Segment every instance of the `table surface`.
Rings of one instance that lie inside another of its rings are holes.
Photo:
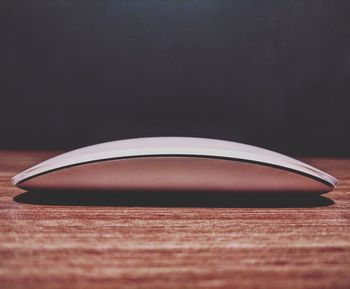
[[[260,288],[333,288],[350,289],[350,159],[320,158],[303,158],[309,163],[337,177],[340,181],[339,187],[332,193],[308,198],[276,199],[269,197],[240,199],[225,195],[174,196],[140,195],[121,196],[94,193],[60,194],[41,194],[21,191],[10,184],[9,179],[18,172],[55,154],[55,152],[1,151],[0,159],[0,288],[101,288],[245,288],[249,289]]]

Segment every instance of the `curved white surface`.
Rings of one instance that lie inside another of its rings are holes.
[[[300,161],[272,151],[249,145],[227,141],[202,138],[178,137],[151,137],[149,138],[142,138],[123,140],[104,143],[90,146],[68,152],[52,158],[38,164],[20,173],[12,178],[13,185],[16,185],[26,180],[45,173],[67,167],[87,163],[111,159],[120,159],[133,157],[152,156],[197,156],[240,160],[250,162],[255,162],[294,171],[315,178],[328,184],[333,188],[337,184],[337,180],[328,174]]]

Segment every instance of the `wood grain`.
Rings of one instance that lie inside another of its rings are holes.
[[[9,179],[16,173],[54,154],[54,152],[2,151],[0,157],[0,288],[188,288],[294,288],[339,288],[350,289],[350,160],[326,158],[305,159],[310,163],[336,176],[341,182],[338,189],[321,197],[309,199],[273,200],[270,196],[256,200],[230,198],[223,196],[183,197],[142,196],[118,197],[94,194],[84,197],[83,192],[76,196],[64,195],[39,195],[22,191],[10,185]]]

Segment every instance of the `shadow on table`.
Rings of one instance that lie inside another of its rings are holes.
[[[264,193],[239,193],[217,192],[136,192],[106,192],[84,191],[30,191],[19,194],[13,198],[15,202],[27,204],[46,205],[75,206],[118,206],[141,207],[195,207],[240,208],[304,208],[327,206],[334,204],[332,200],[322,196],[309,194],[292,193],[288,194],[282,193],[278,194]]]

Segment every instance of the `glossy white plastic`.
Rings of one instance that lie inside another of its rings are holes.
[[[61,183],[63,189],[86,189],[90,187],[94,189],[164,189],[194,189],[202,190],[208,187],[212,190],[251,191],[268,191],[270,182],[272,190],[288,191],[310,191],[322,193],[332,190],[336,186],[337,180],[328,174],[303,162],[269,150],[235,142],[202,138],[176,137],[150,137],[115,141],[86,147],[65,153],[42,162],[20,173],[12,178],[13,185],[27,189],[59,189]],[[147,169],[147,162],[152,169],[145,171],[143,179],[138,183],[135,177],[128,188],[128,182],[117,178],[119,172],[132,173],[131,168],[140,175],[136,161]],[[263,172],[266,180],[260,187],[258,181],[254,183],[254,175],[260,172],[256,170],[262,166],[266,166],[270,169]],[[234,175],[239,169],[242,182],[250,183],[242,186]],[[110,175],[103,184],[97,179],[102,176]],[[193,175],[191,183],[189,167],[196,171]],[[274,179],[283,177],[277,182],[281,184],[274,187]],[[108,163],[108,169],[104,168],[100,163]],[[208,175],[218,180],[208,181]],[[216,168],[216,172],[210,168],[214,163]],[[293,182],[299,182],[301,186],[294,186]],[[175,181],[172,174],[179,174]],[[230,176],[234,179],[229,186]],[[229,182],[225,185],[220,187],[220,183]],[[307,181],[303,189],[303,180]],[[176,164],[176,170],[174,170],[174,160]],[[283,186],[283,178],[287,179]],[[167,187],[167,177],[170,181]],[[78,170],[74,167],[85,168]],[[281,177],[281,170],[285,172]],[[185,178],[185,185],[181,184]],[[50,187],[50,182],[55,185]],[[169,167],[169,173],[165,172]],[[309,183],[315,184],[315,188]],[[227,171],[231,173],[228,177]],[[62,174],[62,170],[67,172]],[[95,179],[94,183],[91,178]]]

